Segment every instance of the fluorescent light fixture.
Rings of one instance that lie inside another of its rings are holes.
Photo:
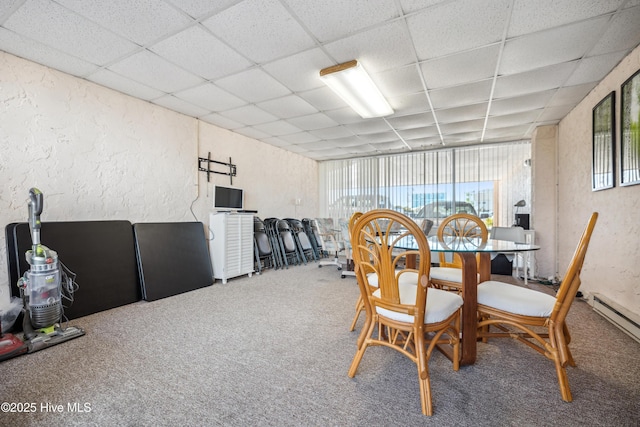
[[[373,81],[361,65],[355,60],[320,70],[320,77],[323,81],[327,85],[363,118],[381,117],[393,114],[393,110]]]

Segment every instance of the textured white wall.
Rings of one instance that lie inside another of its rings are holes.
[[[275,217],[282,218],[291,217],[295,218],[316,217],[318,210],[318,162],[278,148],[208,124],[200,121],[199,140],[199,157],[205,158],[211,152],[211,159],[228,163],[230,156],[237,169],[237,174],[231,185],[229,177],[212,173],[209,183],[205,173],[199,172],[200,191],[198,203],[199,211],[207,213],[213,204],[212,197],[214,184],[244,188],[246,209],[257,210],[260,218]],[[216,165],[211,168],[217,171],[225,171],[225,166]],[[295,199],[300,199],[300,205],[295,204]]]
[[[259,142],[77,78],[4,53],[0,51],[0,180],[2,184],[0,195],[0,221],[3,231],[0,235],[0,302],[9,298],[8,270],[4,228],[9,222],[27,222],[28,188],[37,187],[44,193],[43,221],[128,220],[132,222],[208,221],[212,183],[229,184],[228,177],[214,175],[209,185],[203,172],[197,172],[197,158],[211,151],[213,159],[225,161],[231,156],[239,171],[233,183],[247,190],[247,208],[259,210],[262,216],[315,216],[317,209],[317,162]],[[303,198],[302,206],[294,206],[294,198]],[[46,245],[46,235],[41,240]]]
[[[565,271],[590,214],[594,211],[599,212],[599,217],[586,258],[582,276],[582,290],[591,293],[601,293],[636,314],[640,313],[640,185],[621,187],[616,183],[616,188],[594,192],[591,188],[592,135],[591,118],[593,107],[612,91],[616,91],[616,119],[617,143],[619,148],[620,85],[640,68],[640,46],[627,57],[573,110],[559,123],[558,152],[558,196],[558,257],[561,275]],[[615,165],[620,165],[618,156]]]

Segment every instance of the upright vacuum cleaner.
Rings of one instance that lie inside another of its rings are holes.
[[[58,261],[58,254],[40,243],[40,230],[41,226],[40,217],[43,207],[43,194],[37,188],[31,188],[29,192],[29,225],[32,242],[32,248],[26,252],[25,256],[30,268],[17,282],[24,305],[23,332],[24,340],[29,354],[86,334],[83,330],[72,326],[62,327],[63,315],[62,296],[72,301],[72,296],[76,285],[71,272]]]

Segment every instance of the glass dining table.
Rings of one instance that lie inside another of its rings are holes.
[[[510,253],[532,251],[540,249],[538,245],[490,239],[446,237],[440,240],[435,236],[430,236],[428,241],[431,252],[440,252],[455,253],[459,255],[462,265],[462,297],[464,301],[462,309],[462,320],[461,330],[462,336],[460,365],[470,365],[475,363],[477,351],[477,284],[489,280],[491,276],[491,253],[506,252]],[[407,236],[399,241],[396,245],[397,248],[412,249],[418,249],[413,236]],[[412,262],[415,267],[415,256],[407,256],[407,266],[411,268]],[[476,254],[479,255],[479,265],[476,259]]]

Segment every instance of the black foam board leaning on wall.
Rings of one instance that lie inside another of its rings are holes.
[[[176,222],[172,223],[134,223],[134,231],[136,242],[136,250],[144,300],[151,301],[209,286],[213,284],[213,273],[203,223],[199,222]]]

